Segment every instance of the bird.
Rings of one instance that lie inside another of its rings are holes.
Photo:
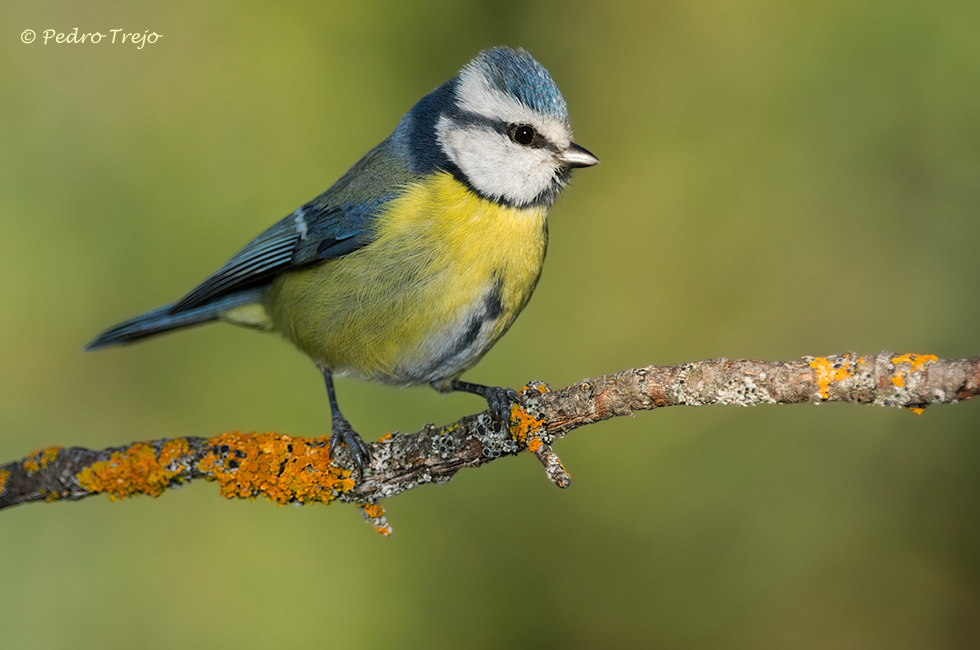
[[[440,392],[463,391],[484,397],[496,422],[507,423],[512,405],[521,401],[515,390],[459,380],[505,333],[528,302],[541,274],[548,238],[546,214],[576,169],[597,165],[598,158],[573,141],[566,103],[548,71],[524,50],[500,46],[482,51],[456,75],[417,102],[400,120],[391,135],[367,153],[324,192],[265,230],[181,299],[108,328],[84,348],[90,350],[114,346],[208,322],[223,321],[280,334],[313,361],[324,379],[331,411],[331,456],[343,444],[362,477],[372,452],[339,408],[333,377],[348,377],[400,386],[429,384]]]

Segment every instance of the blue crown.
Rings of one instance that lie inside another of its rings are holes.
[[[481,52],[471,65],[482,69],[487,79],[493,87],[513,97],[533,111],[568,122],[567,106],[561,94],[552,78],[545,68],[523,49],[514,50],[506,47],[498,47]]]

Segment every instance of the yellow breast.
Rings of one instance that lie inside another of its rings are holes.
[[[388,203],[376,221],[373,243],[345,257],[323,263],[308,270],[285,274],[272,283],[265,304],[273,326],[318,363],[340,374],[406,385],[452,378],[473,364],[504,333],[531,295],[543,264],[547,239],[544,208],[507,208],[480,198],[446,173],[438,173],[425,181],[406,187],[403,194]]]

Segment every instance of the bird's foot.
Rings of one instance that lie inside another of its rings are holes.
[[[524,406],[523,400],[514,388],[496,387],[487,386],[484,396],[487,401],[489,409],[495,420],[500,424],[509,427],[511,416],[512,405]]]
[[[348,448],[352,460],[363,479],[366,464],[370,462],[371,456],[369,447],[353,429],[348,421],[342,417],[334,417],[332,424],[332,434],[330,444],[330,452],[332,458],[337,447],[342,444]]]
[[[497,423],[509,428],[512,408],[515,404],[523,407],[525,405],[522,397],[513,388],[496,387],[470,383],[459,380],[453,380],[449,386],[451,390],[467,392],[481,396],[486,400],[492,416]]]

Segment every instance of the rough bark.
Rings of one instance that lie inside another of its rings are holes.
[[[540,459],[549,478],[561,488],[570,485],[570,477],[551,447],[553,441],[584,425],[637,411],[671,406],[740,405],[840,401],[879,406],[906,407],[920,413],[926,406],[966,400],[980,393],[980,358],[941,361],[933,355],[881,353],[870,357],[853,353],[783,362],[717,359],[674,366],[649,366],[586,380],[553,392],[542,382],[532,382],[521,392],[525,405],[513,407],[509,429],[496,423],[487,411],[444,426],[428,425],[415,434],[389,434],[371,445],[372,460],[364,478],[356,481],[345,448],[331,459],[328,438],[306,438],[271,433],[251,434],[229,433],[210,438],[188,437],[159,440],[100,450],[49,447],[0,468],[0,508],[33,501],[74,500],[104,492],[114,499],[140,494],[160,495],[165,489],[199,477],[217,482],[226,497],[266,497],[279,503],[348,502],[359,504],[365,517],[383,534],[391,532],[378,501],[426,483],[445,483],[462,467],[475,467],[528,449]]]

